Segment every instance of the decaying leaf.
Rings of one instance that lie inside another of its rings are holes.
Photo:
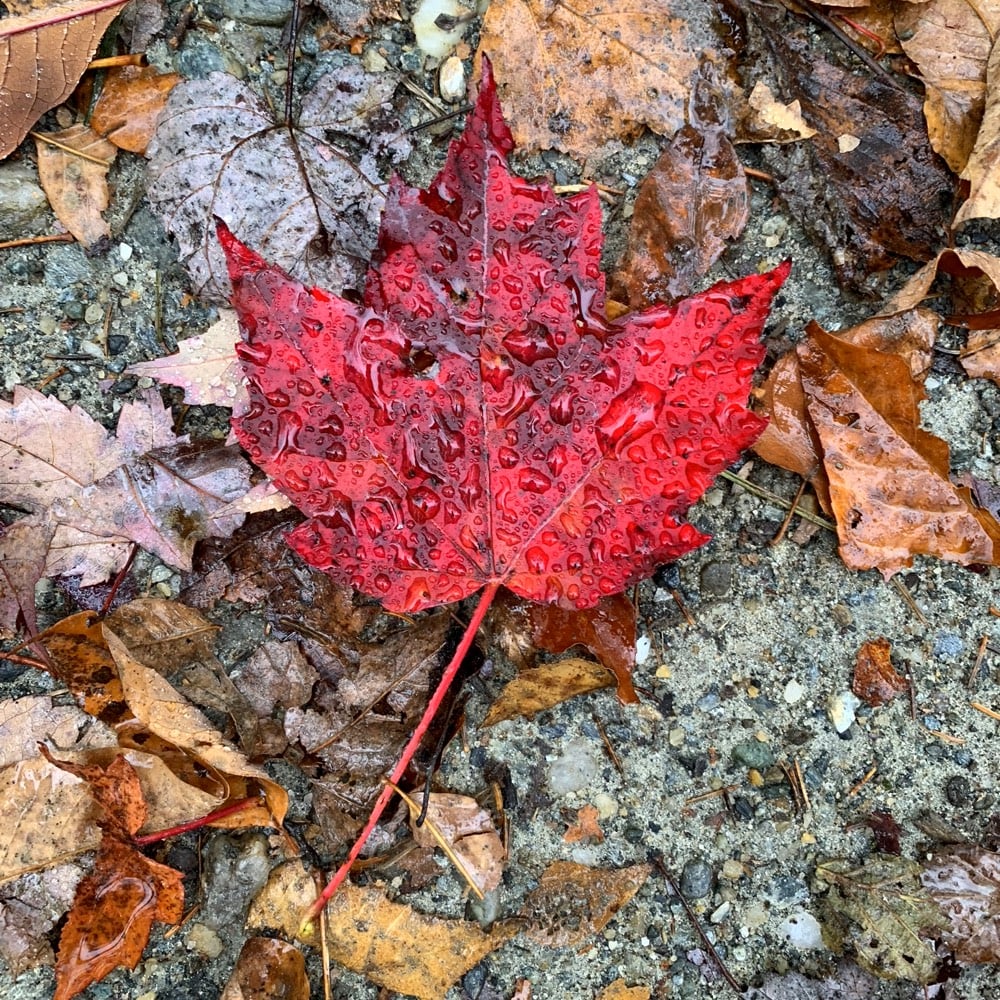
[[[125,370],[130,374],[152,377],[162,382],[183,388],[185,401],[192,405],[212,405],[233,408],[245,397],[240,368],[234,347],[240,338],[236,313],[227,309],[220,309],[218,320],[203,334],[181,340],[176,354],[132,365]]]
[[[592,805],[588,804],[579,809],[577,815],[577,821],[569,826],[563,836],[563,840],[567,843],[587,842],[592,841],[601,844],[604,840],[604,834],[598,823],[599,814],[597,808]]]
[[[676,132],[639,188],[634,207],[625,256],[608,289],[611,297],[625,302],[634,310],[658,301],[673,301],[691,292],[697,282],[725,250],[728,241],[738,237],[749,219],[749,190],[743,167],[727,134],[727,128],[719,109],[723,104],[718,85],[705,67],[696,81],[689,114],[691,121]]]
[[[890,659],[891,645],[888,639],[882,638],[875,640],[867,641],[858,649],[851,691],[870,706],[877,707],[885,704],[909,689],[909,681],[895,670]]]
[[[923,887],[941,910],[945,918],[942,941],[960,963],[1000,963],[1000,855],[974,845],[954,845],[948,848],[935,851],[924,865],[920,877]]]
[[[988,58],[1000,24],[1000,5],[994,0],[930,0],[924,3],[898,3],[895,14],[895,30],[906,54],[916,65],[925,88],[924,112],[931,144],[957,174],[965,169],[983,119]]]
[[[220,1000],[310,1000],[310,989],[304,956],[300,950],[292,945],[273,938],[251,937],[244,943],[235,967],[221,995]]]
[[[954,224],[958,225],[970,219],[979,218],[1000,218],[1000,107],[1000,45],[994,44],[987,64],[986,77],[986,103],[983,119],[973,148],[961,176],[970,183],[970,195],[955,216]],[[996,4],[997,28],[1000,29],[1000,4]]]
[[[181,873],[148,858],[133,847],[132,838],[147,820],[147,809],[139,779],[124,755],[117,755],[106,767],[53,761],[86,781],[103,812],[101,823],[103,832],[93,871],[78,884],[67,922],[62,929],[56,963],[56,988],[53,1000],[70,1000],[92,983],[97,982],[117,967],[135,968],[146,945],[153,922],[175,924],[183,917],[183,877]]]
[[[38,742],[50,741],[57,746],[71,746],[75,744],[82,729],[86,728],[91,719],[74,705],[56,705],[50,695],[31,695],[11,700],[0,701],[0,769],[18,761],[36,756]]]
[[[839,954],[850,948],[864,969],[883,979],[902,979],[919,983],[931,983],[936,975],[938,963],[932,942],[945,925],[943,917],[926,889],[921,886],[921,867],[914,862],[898,857],[880,855],[867,858],[862,866],[848,860],[831,860],[817,866],[817,877],[831,886],[825,898],[823,937],[829,948]]]
[[[102,582],[125,563],[132,541],[179,569],[189,568],[195,541],[213,535],[228,535],[241,523],[244,515],[214,516],[222,505],[241,496],[249,487],[249,467],[233,447],[197,446],[174,434],[170,413],[155,392],[121,408],[116,438],[79,408],[68,409],[54,398],[17,385],[11,402],[0,400],[0,503],[16,505],[32,513],[17,522],[19,542],[45,553],[44,574],[80,576],[82,586]],[[18,571],[34,572],[37,558],[6,569],[14,571],[0,581],[0,607],[18,606],[29,617],[34,608],[22,606],[36,580],[12,575]]]
[[[920,429],[919,401],[924,395],[901,358],[849,344],[815,328],[797,351],[810,419],[820,441],[843,560],[853,569],[878,568],[886,578],[912,563],[914,554],[927,554],[963,565],[995,562],[1000,552],[1000,526],[985,512],[972,505],[966,491],[953,485],[949,477],[949,453],[947,443]]]
[[[25,5],[16,13],[0,20],[0,159],[6,157],[18,146],[41,115],[67,99],[74,89],[107,29],[127,0],[69,0],[54,3],[42,1],[36,4]]]
[[[454,793],[432,792],[429,796],[425,818],[421,825],[416,825],[416,816],[410,815],[410,826],[414,839],[419,846],[430,848],[442,847],[434,831],[441,836],[461,864],[464,874],[484,894],[490,892],[498,886],[501,880],[506,853],[490,814],[471,797]]]
[[[607,986],[598,994],[595,1000],[650,1000],[650,988],[643,986],[629,987],[624,979],[618,979]]]
[[[781,101],[800,100],[803,118],[817,132],[808,142],[762,146],[762,158],[778,179],[777,192],[819,244],[829,248],[839,281],[848,287],[870,292],[870,277],[892,266],[899,257],[926,261],[941,243],[956,182],[929,145],[920,101],[907,89],[870,74],[857,74],[826,59],[798,22],[782,5],[755,4],[753,8],[764,46],[769,49],[780,84],[775,93]],[[853,136],[860,141],[849,149],[841,147],[841,136]]]
[[[902,833],[902,829],[891,813],[875,810],[863,821],[872,832],[878,853],[897,856],[901,854],[900,837]]]
[[[519,916],[525,921],[524,933],[537,943],[550,947],[578,947],[603,929],[612,918],[635,894],[643,886],[652,868],[645,864],[619,869],[597,869],[571,862],[557,861],[549,865],[541,875],[538,885],[525,900]]]
[[[90,121],[91,128],[115,146],[141,155],[145,153],[160,115],[166,106],[169,93],[182,79],[177,73],[160,73],[153,67],[124,66],[110,69],[105,77],[101,91],[92,111]]]
[[[0,886],[0,958],[5,961],[12,976],[18,977],[22,972],[40,965],[52,966],[55,960],[49,940],[50,934],[58,920],[70,907],[78,884],[84,873],[76,864],[65,864],[22,876]]]
[[[226,301],[230,288],[225,262],[215,236],[214,218],[223,219],[233,232],[305,282],[337,290],[359,286],[374,241],[378,216],[384,202],[378,160],[401,161],[409,151],[409,141],[395,128],[390,100],[397,82],[391,73],[369,74],[350,61],[320,76],[306,95],[294,124],[279,124],[270,105],[236,78],[217,72],[202,80],[187,80],[173,89],[149,149],[149,200],[178,241],[182,257],[202,295]]]
[[[586,0],[571,4],[531,0],[493,0],[484,17],[477,63],[485,54],[494,65],[502,99],[512,123],[516,144],[527,149],[558,149],[583,161],[611,138],[635,138],[643,125],[668,136],[685,123],[685,104],[702,54],[720,48],[707,6],[687,0],[652,0],[636,7],[601,0]]]
[[[547,710],[573,697],[611,686],[613,678],[601,664],[573,657],[569,657],[520,671],[503,689],[493,702],[483,722],[485,727],[520,716],[531,718],[539,712]]]
[[[1000,385],[1000,329],[985,331],[971,331],[960,357],[961,364],[970,378],[988,378]]]
[[[750,142],[793,142],[810,138],[816,134],[816,130],[808,125],[802,116],[801,103],[798,99],[787,103],[777,100],[768,84],[758,79],[747,98],[747,110],[741,119],[738,135],[739,140]]]

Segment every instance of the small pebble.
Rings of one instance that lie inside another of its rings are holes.
[[[742,863],[734,859],[728,859],[723,863],[722,870],[722,876],[727,879],[735,881],[743,877],[745,873]]]
[[[827,713],[835,730],[839,734],[845,733],[855,721],[857,708],[861,705],[860,700],[850,691],[844,690],[832,694],[827,701]]]
[[[8,163],[0,167],[0,239],[19,239],[43,230],[48,216],[48,201],[38,182],[37,171],[27,163]]]
[[[783,697],[786,703],[791,705],[796,703],[805,695],[805,690],[802,684],[793,679],[786,684],[783,690]]]
[[[792,946],[804,950],[814,950],[824,948],[821,925],[814,915],[803,910],[799,910],[787,917],[779,926],[779,931]]]
[[[709,917],[710,922],[714,924],[721,924],[729,915],[733,905],[727,901],[721,904]]]
[[[951,805],[957,807],[970,805],[973,800],[973,795],[971,783],[964,775],[954,775],[947,780],[945,787],[946,798]]]
[[[103,320],[104,314],[104,310],[100,304],[96,303],[90,303],[86,308],[84,312],[84,321],[90,325],[95,325]]]
[[[551,793],[556,796],[561,796],[581,789],[592,783],[598,776],[600,766],[592,743],[588,739],[572,739],[566,744],[562,754],[549,765],[548,782]]]
[[[439,90],[441,98],[450,102],[454,102],[464,99],[466,92],[466,77],[464,63],[456,56],[452,55],[445,60],[439,71]]]
[[[719,597],[725,596],[731,590],[733,577],[733,567],[731,563],[718,561],[713,561],[706,564],[700,572],[700,589],[705,596]]]
[[[279,26],[284,25],[291,13],[293,5],[292,0],[222,0],[222,10],[226,16],[244,24]]]
[[[645,663],[649,656],[651,651],[651,639],[647,636],[640,636],[636,642],[635,663],[640,666]]]
[[[711,867],[701,859],[695,859],[687,862],[684,866],[680,875],[679,886],[681,893],[689,900],[694,900],[706,897],[711,891],[714,876]]]
[[[125,242],[118,245],[118,252],[120,259],[124,262],[129,261],[133,255],[133,247]]]
[[[223,950],[224,945],[218,934],[212,929],[202,923],[193,923],[185,936],[185,941],[189,950],[194,951],[205,958],[212,959],[217,958]]]
[[[741,742],[735,745],[732,750],[733,759],[749,768],[759,771],[764,771],[773,764],[775,759],[773,750],[766,744],[755,739]]]

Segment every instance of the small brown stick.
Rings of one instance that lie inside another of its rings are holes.
[[[90,71],[134,65],[135,66],[144,66],[148,64],[144,53],[132,53],[95,59],[88,64],[87,70]]]
[[[894,576],[891,582],[894,587],[910,608],[919,621],[925,625],[929,625],[929,622],[920,609],[909,590],[906,586],[899,578]]]
[[[978,702],[972,701],[968,704],[976,710],[995,720],[1000,721],[1000,712],[995,711]]]
[[[954,736],[943,731],[925,727],[927,732],[944,742],[950,745],[963,746],[966,742],[964,738]]]
[[[769,545],[773,547],[778,545],[783,539],[789,527],[797,507],[803,496],[807,483],[805,479],[802,479],[795,495],[789,506],[782,523],[774,537],[770,540]]]
[[[995,617],[1000,618],[1000,608],[992,606],[988,609],[988,613]]]
[[[650,859],[666,880],[673,892],[680,902],[688,918],[706,950],[710,955],[727,984],[739,995],[743,995],[745,990],[725,965],[713,944],[701,926],[689,903],[681,892],[679,886],[659,854],[652,854]]]
[[[694,618],[686,607],[680,594],[676,589],[670,589],[671,596],[685,620],[689,626],[695,626],[696,622]]]
[[[983,635],[981,638],[976,658],[972,667],[966,680],[966,686],[972,688],[976,680],[987,650],[989,638],[989,635]]]
[[[74,148],[58,141],[48,134],[32,131],[28,133],[36,139],[61,150],[69,154],[104,167],[110,167],[112,160],[106,160],[101,158]]]
[[[851,788],[847,794],[848,798],[854,797],[871,781],[878,771],[878,764],[873,764],[860,781]]]
[[[605,749],[612,763],[621,776],[625,777],[625,772],[622,764],[614,748],[607,735],[603,725],[597,715],[593,713],[592,718],[604,743]]]
[[[736,790],[738,786],[734,784],[725,786],[695,795],[686,799],[684,805],[690,805],[715,798],[724,796]]]
[[[907,663],[906,670],[906,677],[908,690],[911,721],[916,721],[917,714],[916,709],[916,684],[912,669],[909,663]]]
[[[43,662],[11,652],[0,651],[0,660],[5,660],[12,663],[29,667],[47,672],[50,672],[49,667]]]
[[[75,239],[70,233],[64,234],[56,234],[35,236],[22,238],[0,242],[0,250],[25,246],[55,242],[73,242]],[[15,310],[3,310],[6,312]]]
[[[778,182],[776,178],[771,174],[745,165],[743,169],[746,176],[766,182],[776,186]]]
[[[804,806],[804,810],[810,810],[811,804],[800,763],[797,757],[794,760],[794,770],[800,788]]]
[[[801,7],[805,10],[807,14],[833,34],[862,62],[874,73],[881,78],[896,90],[902,90],[901,86],[894,76],[890,73],[872,57],[868,50],[857,43],[831,19],[819,10],[808,0],[798,0]]]
[[[738,486],[755,495],[785,509],[790,508],[791,502],[777,494],[748,480],[742,478],[728,470],[723,470],[718,477]],[[795,508],[794,512],[803,519],[833,532],[836,532],[836,525],[832,522],[815,514],[810,510]]]
[[[51,383],[62,376],[70,373],[70,370],[65,366],[61,366],[47,376],[35,387],[39,390],[44,388]]]

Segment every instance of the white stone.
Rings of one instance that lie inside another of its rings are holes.
[[[439,92],[442,99],[451,102],[458,102],[466,97],[466,78],[465,67],[461,59],[453,54],[445,60],[439,71]]]
[[[855,721],[857,708],[861,705],[861,701],[851,691],[843,690],[833,694],[828,698],[826,707],[828,716],[837,733],[845,733]]]
[[[779,926],[779,931],[792,946],[803,950],[813,950],[825,948],[820,923],[812,914],[804,910],[799,910],[790,914]]]
[[[645,663],[649,656],[651,651],[651,639],[647,636],[640,636],[636,642],[635,660],[637,665],[641,665]]]
[[[125,242],[118,245],[118,253],[120,258],[124,263],[130,260],[133,254],[133,247]]]
[[[783,697],[787,704],[795,704],[803,697],[805,690],[798,681],[793,679],[786,684],[783,693]]]

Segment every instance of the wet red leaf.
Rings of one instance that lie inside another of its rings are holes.
[[[307,562],[380,599],[389,609],[411,611],[460,598],[500,582],[522,596],[571,608],[590,606],[704,542],[707,537],[683,519],[688,508],[764,426],[745,406],[753,373],[764,353],[758,338],[772,298],[789,267],[717,286],[697,296],[610,322],[604,317],[601,216],[596,189],[565,199],[509,173],[506,159],[514,144],[500,111],[489,67],[484,64],[483,85],[462,137],[451,146],[445,166],[426,191],[408,188],[397,177],[391,185],[362,306],[294,281],[220,228],[245,341],[238,349],[249,381],[249,407],[233,420],[240,443],[309,519],[289,534],[289,543]]]

